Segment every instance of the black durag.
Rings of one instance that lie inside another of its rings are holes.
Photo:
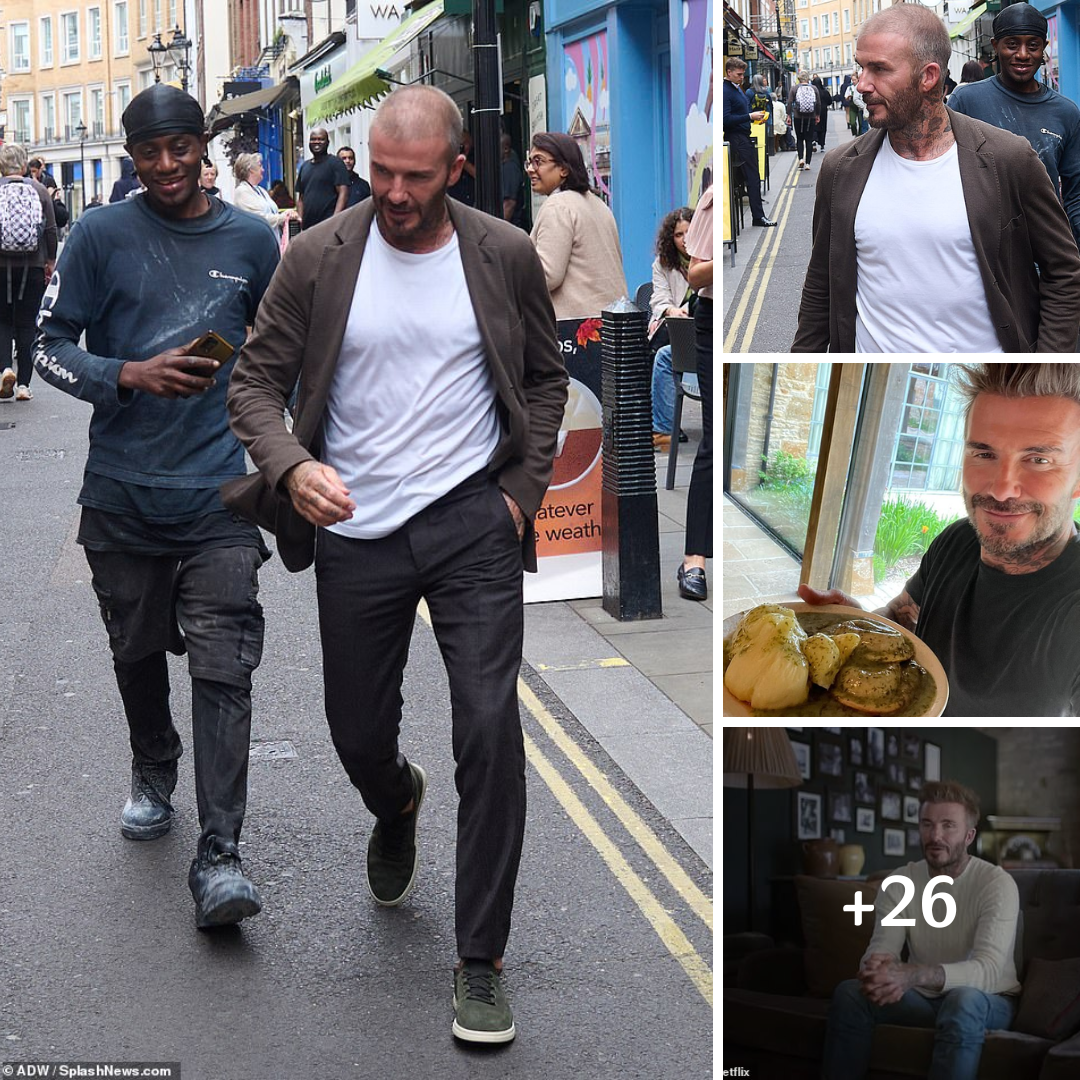
[[[154,84],[134,97],[122,114],[122,121],[129,145],[166,135],[181,133],[192,133],[201,135],[205,133],[205,118],[201,107],[193,97],[178,88],[164,84]]]

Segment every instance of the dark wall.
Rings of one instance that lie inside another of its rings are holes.
[[[790,738],[811,747],[811,776],[799,789],[756,791],[753,829],[756,891],[754,929],[769,933],[772,928],[771,897],[776,879],[803,872],[801,842],[796,839],[796,791],[822,794],[822,836],[828,836],[831,828],[843,828],[846,842],[861,844],[867,854],[863,874],[897,867],[922,858],[919,846],[908,847],[904,856],[884,856],[884,827],[907,829],[917,826],[899,821],[881,821],[881,789],[900,791],[898,783],[889,780],[885,768],[851,764],[849,740],[854,735],[862,740],[864,763],[868,749],[868,728],[843,728],[839,736],[825,734],[819,729],[804,728],[802,732],[788,731]],[[903,794],[914,795],[908,784],[924,770],[926,741],[941,747],[940,779],[958,781],[974,789],[981,799],[982,816],[997,812],[997,741],[972,729],[920,728],[884,728],[885,736],[896,735],[902,752],[902,735],[915,735],[921,740],[919,765],[888,757],[906,770]],[[738,933],[747,929],[747,790],[725,787],[723,807],[723,858],[724,934]],[[853,819],[855,815],[854,787],[856,771],[869,773],[875,781],[874,833],[856,833],[855,823],[830,820],[828,792],[849,793]],[[838,778],[820,773],[821,745],[841,745],[841,774]]]

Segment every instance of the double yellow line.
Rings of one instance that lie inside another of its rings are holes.
[[[751,266],[744,290],[724,341],[724,353],[749,351],[766,295],[766,290],[789,217],[787,213],[802,171],[792,167],[773,212],[778,223],[776,229],[769,229],[758,254]],[[750,315],[745,331],[740,335],[739,330],[749,305]]]
[[[711,1008],[713,1001],[713,975],[707,961],[699,954],[674,918],[629,862],[571,786],[528,734],[523,734],[527,759],[579,830],[593,846]],[[524,680],[518,678],[518,698],[554,745],[615,816],[629,835],[692,912],[701,919],[711,933],[713,926],[713,904],[665,847],[657,836],[571,738]],[[421,602],[418,613],[429,627],[431,623],[426,603]]]

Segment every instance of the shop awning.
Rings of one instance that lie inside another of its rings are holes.
[[[247,94],[223,100],[214,105],[207,116],[207,129],[212,134],[216,134],[225,129],[234,125],[241,116],[259,109],[273,107],[290,94],[298,94],[298,80],[290,75],[284,82]]]
[[[987,5],[985,2],[972,9],[964,19],[949,31],[949,35],[952,40],[958,37],[967,29],[986,11]]]
[[[308,125],[329,119],[369,104],[390,90],[390,85],[376,74],[377,70],[385,69],[397,53],[405,48],[443,13],[443,0],[435,1],[412,14],[336,82],[316,96],[307,107]]]

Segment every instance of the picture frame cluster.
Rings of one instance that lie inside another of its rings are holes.
[[[925,782],[941,778],[941,748],[912,729],[868,728],[787,728],[804,785],[794,792],[794,834],[798,841],[832,837],[841,843],[880,833],[885,857],[905,857],[909,849],[920,849],[918,828],[919,804],[917,794]]]

